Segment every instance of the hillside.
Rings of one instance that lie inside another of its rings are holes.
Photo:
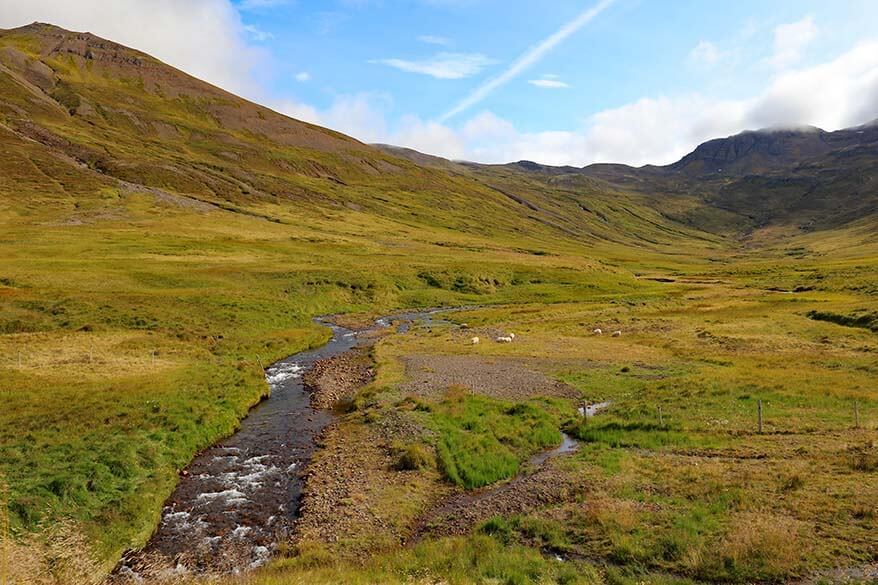
[[[752,228],[759,228],[774,224],[794,225],[803,230],[837,227],[878,212],[878,178],[875,171],[878,160],[878,123],[874,122],[863,126],[831,132],[815,128],[796,130],[765,130],[745,132],[731,137],[708,141],[676,163],[663,167],[645,167],[638,169],[623,166],[593,165],[579,171],[589,176],[598,177],[640,192],[697,194],[707,205],[741,215]]]
[[[838,227],[878,213],[878,181],[875,170],[878,165],[878,120],[862,126],[830,132],[818,128],[757,130],[705,142],[677,162],[664,166],[649,165],[638,168],[620,164],[595,164],[582,168],[548,166],[526,161],[502,165],[469,165],[474,169],[524,173],[540,177],[549,184],[576,184],[580,177],[598,179],[619,189],[656,198],[652,204],[664,208],[676,206],[682,201],[696,202],[682,214],[671,212],[668,217],[696,228],[718,233],[735,234],[776,226],[787,226],[803,231]]]

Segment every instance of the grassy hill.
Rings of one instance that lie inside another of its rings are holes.
[[[716,503],[708,485],[700,495],[655,479],[684,449],[711,449],[738,433],[737,453],[759,448],[778,460],[769,474],[805,476],[818,462],[822,440],[844,466],[842,444],[874,441],[874,426],[849,435],[846,421],[852,396],[860,400],[864,418],[875,414],[873,333],[848,325],[875,311],[876,227],[874,215],[841,222],[871,208],[871,182],[845,169],[870,167],[875,159],[866,145],[825,152],[788,172],[837,178],[819,182],[819,201],[857,201],[817,232],[747,217],[776,209],[749,195],[754,177],[735,178],[726,191],[702,190],[698,182],[619,167],[621,175],[516,166],[487,167],[450,163],[400,149],[380,149],[273,112],[212,87],[133,49],[90,35],[37,24],[0,33],[0,398],[0,481],[5,487],[18,560],[41,548],[60,518],[71,519],[106,569],[124,549],[144,544],[181,469],[199,451],[227,434],[267,390],[260,365],[326,341],[327,332],[310,321],[314,315],[341,312],[370,316],[402,307],[483,305],[465,318],[480,326],[521,330],[532,340],[506,348],[484,345],[485,358],[559,359],[550,375],[582,388],[584,398],[611,398],[620,404],[613,416],[636,423],[652,416],[656,398],[677,421],[687,444],[615,443],[604,434],[578,462],[577,477],[598,481],[606,501],[617,487],[633,501],[660,491],[663,514],[649,520],[665,535]],[[509,548],[493,538],[428,542],[420,550],[375,550],[374,566],[342,565],[302,556],[259,578],[269,582],[330,582],[434,576],[466,580],[471,561],[489,579],[505,565],[532,582],[544,574],[560,581],[566,573],[538,554],[541,546],[519,526],[504,532]],[[610,512],[590,519],[603,527],[594,546],[568,521],[581,558],[609,559],[624,567],[709,579],[721,569],[656,553],[661,546]],[[398,413],[400,359],[418,351],[461,352],[450,334],[421,332],[409,340],[390,339],[378,347],[380,399],[369,406],[376,421]],[[707,428],[725,409],[764,392],[776,399],[781,416],[795,418],[801,470],[783,467],[790,454],[782,435],[753,438],[741,413],[730,430]],[[749,496],[770,509],[768,477],[751,469],[757,479],[707,521],[682,530],[696,543],[701,532],[721,542],[731,525],[755,511],[743,509]],[[869,514],[818,542],[818,569],[838,543],[849,538],[854,561],[868,560]],[[753,559],[742,553],[725,580],[776,579],[814,567],[805,563],[760,570],[762,548]],[[853,489],[875,490],[874,477],[846,467],[835,512],[848,519],[862,503]],[[815,494],[832,483],[821,475],[807,487],[803,523],[835,526]],[[606,345],[587,335],[598,320],[636,332],[623,346]],[[411,485],[447,489],[435,469],[411,476]],[[362,412],[344,420],[353,434],[377,432]],[[441,431],[461,422],[440,402],[434,422]],[[803,362],[809,364],[807,384],[784,384]],[[659,388],[644,383],[655,366],[671,381]],[[350,541],[388,542],[382,535],[358,533]],[[489,402],[472,405],[493,414],[511,406]],[[713,398],[690,404],[708,386]],[[855,179],[864,191],[844,191]],[[837,317],[813,320],[808,311]]]

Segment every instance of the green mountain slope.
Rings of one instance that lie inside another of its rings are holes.
[[[645,167],[636,169],[622,165],[593,165],[577,171],[639,192],[666,195],[696,195],[709,207],[727,211],[740,217],[740,225],[751,229],[781,224],[797,227],[804,231],[837,227],[875,214],[878,210],[878,121],[862,126],[831,132],[815,128],[796,130],[761,130],[706,142],[678,162],[664,167]]]
[[[582,168],[548,166],[526,161],[497,166],[469,165],[477,169],[529,174],[547,184],[575,184],[582,177],[599,180],[617,189],[654,198],[644,204],[667,211],[666,218],[698,229],[731,235],[774,226],[792,227],[802,231],[836,228],[875,215],[878,209],[878,121],[829,133],[816,127],[792,130],[774,129],[743,132],[737,135],[705,142],[677,162],[666,166],[648,165],[638,168],[620,164],[595,164]]]

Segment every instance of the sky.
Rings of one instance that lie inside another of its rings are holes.
[[[0,28],[11,28],[38,21],[96,34],[144,51],[191,74],[295,118],[333,128],[370,143],[390,143],[449,158],[498,163],[527,159],[547,164],[581,166],[592,163],[666,164],[677,160],[705,140],[757,128],[815,126],[830,130],[866,123],[878,117],[878,0],[739,0],[730,3],[693,0],[271,0],[0,0]]]

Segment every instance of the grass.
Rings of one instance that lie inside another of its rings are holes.
[[[582,422],[567,430],[575,438],[586,443],[598,443],[617,448],[626,448],[657,449],[669,446],[685,446],[693,442],[690,437],[669,425],[639,422],[627,422],[601,420],[594,422]]]
[[[878,418],[874,358],[878,343],[870,331],[810,319],[814,307],[875,307],[867,292],[875,260],[836,253],[832,258],[782,260],[762,252],[712,270],[677,268],[675,282],[633,293],[608,294],[577,302],[535,303],[483,307],[450,316],[475,331],[486,326],[517,333],[516,343],[469,346],[450,329],[417,330],[413,335],[383,340],[378,349],[383,370],[397,372],[382,381],[389,395],[402,374],[394,370],[392,357],[434,352],[527,360],[577,388],[588,402],[611,402],[607,412],[564,428],[582,442],[578,454],[557,461],[558,472],[574,478],[587,490],[587,497],[535,508],[527,514],[492,519],[479,530],[510,546],[527,546],[576,558],[601,559],[611,565],[600,574],[607,581],[783,582],[837,566],[856,567],[873,562],[874,503],[878,490],[873,471]],[[777,292],[774,288],[793,288],[816,269],[823,275],[816,287],[796,293]],[[623,329],[622,338],[592,335],[595,326]],[[756,432],[756,403],[763,401],[764,432]],[[854,426],[854,403],[860,412],[860,429]],[[473,407],[457,401],[461,413]],[[503,461],[494,455],[479,460]],[[560,414],[557,425],[570,419]]]
[[[467,395],[459,391],[453,392],[431,410],[430,424],[438,430],[437,451],[441,469],[447,478],[453,483],[469,489],[481,487],[516,475],[523,460],[534,452],[554,446],[561,442],[558,420],[539,406],[527,403],[509,404],[476,396]]]
[[[551,583],[567,585],[603,584],[603,578],[597,570],[585,563],[564,563],[546,558],[533,549],[521,546],[508,546],[497,539],[487,535],[475,535],[464,538],[445,539],[421,544],[398,552],[378,556],[359,566],[337,562],[323,551],[311,549],[287,561],[280,561],[269,569],[239,581],[248,585],[268,585],[296,583],[345,583],[358,584],[381,583],[434,583],[438,580],[448,584],[493,583],[508,585]]]

